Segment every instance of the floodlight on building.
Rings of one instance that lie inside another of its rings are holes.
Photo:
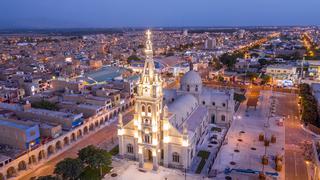
[[[152,145],[153,144],[154,146],[158,145],[158,140],[157,139],[153,139]]]
[[[121,136],[124,134],[124,130],[122,129],[118,129],[118,135]]]
[[[185,147],[189,146],[188,145],[188,140],[183,140],[182,142],[182,146]]]
[[[152,127],[152,132],[157,132],[157,128],[158,129],[156,125],[155,125],[153,126]]]
[[[165,142],[163,143],[169,143],[170,141],[170,140],[169,136],[165,136],[163,141]]]
[[[168,123],[164,123],[163,126],[164,131],[165,130],[169,130],[169,124]]]
[[[139,122],[138,124],[138,120],[134,120],[134,125],[137,126],[138,126]]]
[[[152,156],[155,157],[156,157],[157,153],[156,154],[156,149],[153,149],[152,152]]]

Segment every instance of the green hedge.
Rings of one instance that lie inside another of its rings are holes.
[[[198,156],[204,159],[208,159],[208,158],[210,154],[210,152],[206,151],[202,151],[202,150],[198,152]]]
[[[206,163],[206,160],[203,158],[202,158],[196,170],[196,173],[199,174],[200,174],[202,170]]]
[[[108,152],[113,156],[117,155],[119,152],[119,146],[118,145],[116,146],[112,149]]]

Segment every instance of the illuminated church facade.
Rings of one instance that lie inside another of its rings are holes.
[[[166,90],[162,88],[162,80],[159,74],[155,71],[151,38],[151,32],[147,31],[147,37],[145,53],[146,57],[144,68],[138,87],[136,98],[134,117],[128,124],[124,125],[122,121],[122,115],[119,116],[118,127],[119,149],[119,153],[121,157],[133,160],[139,161],[139,167],[143,168],[146,162],[152,163],[153,170],[157,170],[160,165],[171,168],[188,169],[190,166],[194,157],[198,151],[198,145],[203,136],[208,130],[208,123],[228,124],[232,120],[234,109],[233,91],[223,91],[202,87],[202,83],[201,78],[198,73],[192,70],[185,74],[181,81],[181,87],[177,89]]]

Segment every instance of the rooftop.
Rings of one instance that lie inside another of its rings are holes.
[[[74,119],[77,118],[81,118],[79,117],[83,115],[81,114],[74,114],[65,112],[55,111],[48,110],[44,109],[40,109],[32,108],[25,111],[28,112],[35,114],[45,115],[53,117],[64,118],[70,118]]]
[[[1,119],[0,120],[0,126],[4,126],[11,127],[23,130],[26,130],[34,126],[31,125],[21,124],[9,121],[8,121]]]

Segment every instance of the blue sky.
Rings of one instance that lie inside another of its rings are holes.
[[[140,27],[169,26],[257,26],[280,25],[320,25],[320,0],[0,0],[0,28],[66,28],[81,27],[85,28],[92,27]]]

